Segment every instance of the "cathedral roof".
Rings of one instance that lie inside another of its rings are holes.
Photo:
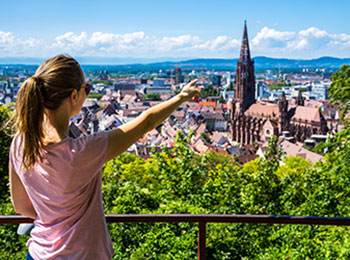
[[[301,119],[302,120],[306,120],[315,122],[319,122],[323,119],[322,118],[321,114],[318,108],[301,106],[297,106],[295,110],[295,112],[292,118],[293,119],[297,119],[297,120]]]
[[[269,116],[274,117],[279,116],[279,109],[277,105],[273,105],[267,104],[269,105],[259,104],[253,104],[245,111],[245,115],[248,116],[260,115],[263,116]]]

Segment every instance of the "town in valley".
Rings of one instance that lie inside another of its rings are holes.
[[[274,135],[279,137],[278,143],[287,156],[299,156],[314,163],[322,159],[325,152],[315,148],[330,136],[341,130],[340,117],[337,104],[330,103],[328,96],[328,88],[331,84],[331,76],[335,69],[323,67],[308,67],[288,68],[274,67],[262,69],[255,69],[254,59],[250,55],[247,28],[245,24],[243,32],[242,43],[237,64],[230,69],[219,69],[174,63],[167,67],[147,69],[128,69],[118,70],[118,67],[82,65],[87,81],[93,85],[92,91],[86,100],[80,114],[70,120],[70,136],[77,137],[101,131],[113,129],[134,119],[147,109],[170,98],[180,92],[184,85],[194,79],[198,79],[196,85],[201,88],[201,99],[196,102],[188,102],[183,104],[161,125],[146,134],[128,149],[128,153],[134,153],[144,158],[148,158],[154,149],[174,148],[178,130],[186,135],[192,130],[193,136],[188,144],[197,154],[213,151],[228,155],[243,164],[262,156],[269,138]],[[0,103],[7,104],[15,102],[18,90],[26,79],[34,74],[38,65],[13,65],[5,64],[0,66]]]

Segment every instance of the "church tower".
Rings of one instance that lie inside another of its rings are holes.
[[[231,139],[244,145],[245,144],[252,143],[258,139],[256,129],[259,122],[252,120],[252,117],[246,117],[244,113],[251,105],[255,103],[255,86],[254,61],[251,60],[248,39],[247,28],[245,21],[242,43],[240,53],[240,57],[237,63],[234,90],[234,97],[232,103],[230,126]]]
[[[303,98],[301,90],[299,89],[298,95],[296,100],[296,104],[299,106],[304,106],[304,98]]]
[[[251,60],[250,55],[246,22],[245,22],[244,26],[244,30],[241,48],[240,53],[240,57],[237,63],[234,90],[233,108],[235,111],[235,113],[241,114],[249,108],[249,106],[255,103],[255,82],[254,65],[254,61]]]
[[[288,130],[289,127],[288,122],[288,102],[286,98],[285,92],[283,90],[282,95],[282,96],[278,103],[279,111],[280,115],[279,116],[279,132],[281,133],[284,131]]]

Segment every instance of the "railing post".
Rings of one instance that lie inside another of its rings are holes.
[[[199,222],[199,226],[198,243],[198,259],[201,260],[205,260],[206,258],[206,222]]]

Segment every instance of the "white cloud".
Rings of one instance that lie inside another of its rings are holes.
[[[0,55],[5,56],[13,56],[26,55],[37,51],[38,46],[40,46],[41,42],[35,38],[31,38],[24,40],[18,38],[10,32],[6,32],[0,31]]]
[[[300,36],[303,37],[310,37],[319,38],[328,37],[329,34],[326,31],[318,29],[319,28],[313,27],[311,27],[306,30],[301,30],[299,33]]]
[[[258,55],[276,56],[280,57],[295,58],[312,58],[329,55],[332,56],[338,56],[349,57],[350,49],[350,35],[346,34],[331,34],[324,30],[315,27],[311,27],[297,32],[286,32],[278,31],[271,28],[265,27],[252,39],[252,47]]]
[[[1,47],[5,47],[9,45],[7,44],[13,44],[13,43],[15,39],[15,38],[12,33],[8,32],[6,32],[0,31],[0,45]]]
[[[85,50],[85,54],[92,55],[97,55],[104,56],[107,54],[112,54],[116,56],[120,56],[126,54],[132,54],[132,52],[139,53],[140,51],[145,49],[145,45],[147,45],[149,40],[145,33],[141,31],[142,32],[137,32],[125,34],[124,35],[120,34],[105,33],[99,32],[94,32],[87,42],[87,49]]]
[[[52,48],[55,49],[59,50],[60,49],[64,49],[66,53],[67,52],[73,52],[80,53],[84,52],[85,48],[87,47],[88,43],[87,41],[88,37],[86,32],[82,32],[78,35],[77,35],[72,32],[68,32],[63,35],[57,36],[54,43],[53,42]]]
[[[142,31],[123,34],[99,32],[95,32],[91,34],[84,32],[77,33],[69,32],[57,36],[50,42],[32,37],[28,38],[22,38],[10,32],[6,32],[0,31],[0,56],[29,56],[46,57],[54,55],[58,53],[68,53],[74,56],[140,57],[218,57],[225,58],[238,57],[241,43],[241,38],[237,39],[227,35],[220,35],[210,39],[203,39],[198,36],[189,34],[176,36],[165,36],[161,37],[152,35],[148,35]],[[345,57],[349,57],[350,49],[350,34],[333,34],[315,27],[306,28],[297,32],[289,31],[281,31],[264,26],[255,36],[250,34],[252,56],[264,55],[274,57],[299,58],[312,58],[327,55]]]
[[[293,32],[281,32],[274,30],[276,29],[271,29],[267,27],[263,27],[259,33],[253,38],[252,42],[252,46],[257,46],[265,48],[272,48],[279,47],[277,48],[285,47],[288,41],[292,39],[295,35],[295,33]]]

